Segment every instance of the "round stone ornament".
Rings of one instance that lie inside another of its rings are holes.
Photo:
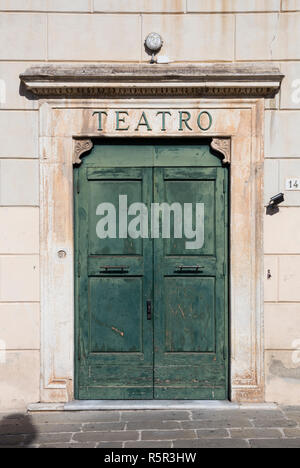
[[[146,47],[151,51],[156,52],[160,50],[163,44],[163,41],[161,36],[157,33],[155,33],[153,32],[148,35],[145,41]]]

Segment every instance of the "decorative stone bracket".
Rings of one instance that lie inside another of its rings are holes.
[[[214,138],[211,143],[211,148],[220,153],[224,156],[224,158],[222,162],[224,164],[230,164],[231,162],[231,139],[229,138]]]
[[[82,156],[93,148],[93,143],[91,139],[85,139],[87,138],[83,139],[74,139],[73,163],[75,166],[75,164],[80,165],[82,162],[81,158]]]

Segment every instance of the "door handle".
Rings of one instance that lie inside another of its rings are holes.
[[[147,320],[150,320],[148,321],[152,320],[152,305],[151,301],[147,301]]]
[[[198,265],[194,266],[185,266],[181,265],[180,267],[179,265],[175,271],[177,273],[183,273],[188,271],[198,273],[202,271],[204,267]]]
[[[125,273],[129,272],[129,267],[127,266],[104,266],[102,267],[101,268],[101,273],[109,273],[120,272]]]

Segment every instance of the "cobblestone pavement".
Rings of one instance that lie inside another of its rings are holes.
[[[110,411],[92,412],[36,413],[30,415],[14,414],[0,414],[0,447],[65,448],[246,448],[300,448],[300,407],[295,408],[280,408],[269,410],[248,409],[224,410],[201,410],[189,411],[185,410],[171,411],[152,410],[146,411]]]

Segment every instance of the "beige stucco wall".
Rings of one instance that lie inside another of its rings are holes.
[[[39,201],[38,106],[36,101],[27,99],[20,90],[19,74],[34,63],[97,62],[144,62],[149,60],[142,45],[148,32],[156,31],[164,37],[164,47],[161,53],[176,62],[213,62],[274,61],[286,76],[279,96],[266,104],[265,151],[265,201],[285,188],[285,177],[300,177],[300,153],[298,136],[300,125],[300,81],[300,51],[300,0],[30,0],[1,0],[0,5],[0,297],[0,409],[23,408],[26,404],[39,401],[40,358],[39,301]],[[285,202],[277,216],[265,216],[265,278],[269,269],[273,278],[265,280],[266,400],[293,404],[300,403],[300,329],[300,192],[287,192]]]

